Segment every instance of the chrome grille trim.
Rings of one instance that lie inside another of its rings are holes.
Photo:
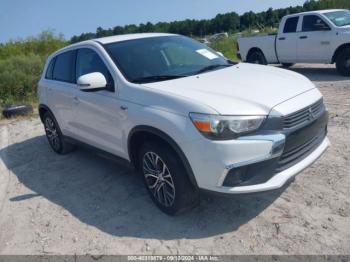
[[[323,99],[321,99],[309,106],[295,112],[283,117],[283,128],[288,129],[290,129],[298,126],[302,124],[313,120],[319,117],[319,116],[323,111],[325,109],[323,101]]]

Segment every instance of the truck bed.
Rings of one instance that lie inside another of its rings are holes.
[[[238,43],[240,48],[239,54],[240,53],[242,61],[246,62],[249,51],[255,48],[259,48],[263,52],[268,63],[275,63],[278,61],[277,59],[275,47],[275,43],[277,35],[273,33],[273,35],[260,36],[244,37],[238,39]]]

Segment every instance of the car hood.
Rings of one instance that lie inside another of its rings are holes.
[[[273,107],[283,102],[310,90],[316,87],[313,83],[303,76],[294,72],[273,67],[241,63],[234,66],[197,75],[173,80],[144,84],[145,86],[168,92],[178,96],[187,98],[206,105],[223,115],[265,115],[269,113]]]

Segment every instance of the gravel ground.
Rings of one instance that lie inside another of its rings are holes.
[[[58,156],[51,151],[45,138],[40,121],[36,118],[0,124],[0,254],[183,254],[350,254],[350,149],[349,145],[350,105],[350,79],[339,76],[333,67],[320,65],[302,65],[291,69],[305,75],[315,82],[325,96],[325,100],[330,112],[329,135],[332,145],[318,161],[296,177],[295,181],[282,190],[274,192],[255,195],[226,198],[203,195],[201,205],[189,213],[176,217],[169,217],[160,212],[151,202],[140,179],[132,171],[121,165],[87,150],[80,149],[66,156]]]

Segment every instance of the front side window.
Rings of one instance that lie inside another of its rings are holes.
[[[299,17],[292,17],[287,19],[285,24],[284,31],[282,32],[287,33],[295,33],[297,30],[298,23],[299,19]]]
[[[329,12],[324,14],[334,25],[342,27],[343,26],[350,25],[350,11],[349,11],[343,10],[345,11],[339,11]]]
[[[117,42],[104,45],[107,51],[123,74],[130,82],[137,83],[142,83],[162,81],[203,73],[208,71],[221,69],[232,65],[232,63],[208,47],[196,41],[186,37],[180,36],[162,36]]]
[[[322,27],[324,29],[329,28],[328,26],[319,16],[315,15],[305,15],[303,19],[302,30],[303,32],[320,31]]]
[[[113,83],[113,79],[108,69],[102,60],[96,52],[91,49],[87,48],[83,48],[78,50],[77,54],[76,67],[76,79],[83,75],[91,73],[96,72],[102,73],[105,77],[107,82],[107,86],[113,89],[114,85]]]

